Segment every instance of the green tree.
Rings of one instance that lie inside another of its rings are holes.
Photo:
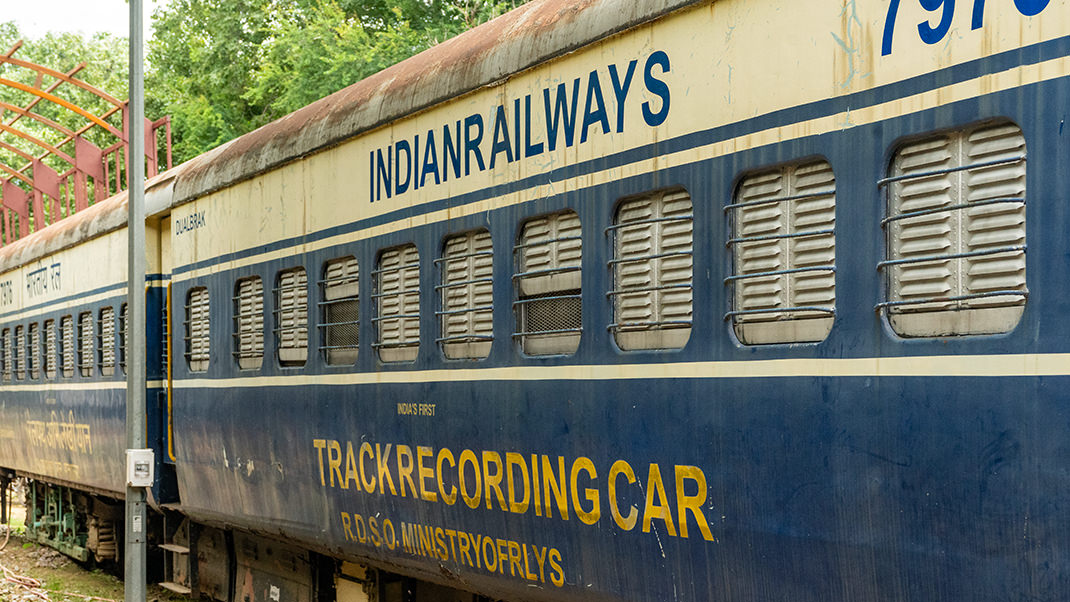
[[[174,0],[153,14],[154,39],[150,45],[146,86],[149,115],[172,114],[176,162],[181,162],[351,84],[527,1],[517,0]]]

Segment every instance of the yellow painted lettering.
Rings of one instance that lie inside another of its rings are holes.
[[[391,494],[396,496],[397,492],[391,475],[389,469],[389,461],[392,444],[386,444],[384,451],[378,443],[375,445],[377,472],[379,483],[379,490],[380,494],[385,494],[385,485],[389,486]]]
[[[578,478],[581,471],[586,471],[593,482],[597,477],[597,473],[593,463],[589,458],[579,457],[573,463],[570,475],[570,484],[573,506],[578,517],[584,524],[593,525],[600,519],[600,498],[598,490],[594,488],[586,488],[584,492],[587,500],[591,503],[591,508],[588,512],[582,508],[579,496]]]
[[[478,508],[481,502],[482,494],[481,472],[478,459],[473,451],[466,449],[460,455],[458,470],[459,475],[460,493],[467,506],[473,509]],[[474,494],[470,496],[468,491],[465,467],[466,463],[471,465],[475,480]]]
[[[502,463],[500,455],[496,452],[490,451],[483,451],[482,454],[485,490],[486,505],[487,509],[492,509],[492,503],[491,492],[493,489],[500,508],[504,511],[509,511],[501,488],[501,483],[504,476]],[[490,470],[491,466],[495,467],[494,473]]]
[[[346,541],[355,541],[354,537],[351,530],[351,518],[349,514],[345,512],[341,512],[341,520],[342,520],[344,536]]]
[[[522,455],[514,452],[506,452],[506,468],[509,510],[514,513],[522,514],[528,509],[530,501],[531,493],[529,485],[529,476],[527,466]],[[517,483],[523,485],[523,500],[517,500]],[[516,467],[520,469],[521,475],[520,480],[514,479]]]
[[[441,448],[438,453],[436,461],[437,482],[439,493],[443,501],[448,505],[454,505],[457,498],[457,487],[451,485],[448,495],[445,490],[443,465],[444,461],[448,461],[451,469],[456,467],[455,459],[451,451],[447,448]]]
[[[363,490],[374,494],[376,487],[376,480],[373,471],[370,477],[366,478],[369,473],[365,471],[365,458],[373,461],[374,451],[370,443],[364,441],[359,448],[359,459],[360,479]]]
[[[396,449],[399,479],[399,484],[401,492],[401,497],[406,497],[406,482],[414,498],[417,494],[412,475],[414,469],[413,458],[411,450],[407,445],[398,445]]]
[[[563,457],[558,456],[558,472],[556,477],[548,456],[542,456],[543,483],[545,506],[545,516],[550,519],[553,515],[551,501],[551,493],[563,520],[569,520],[566,474]]]
[[[625,460],[618,460],[611,467],[608,478],[608,491],[609,503],[612,517],[618,526],[625,531],[631,531],[635,526],[638,519],[638,511],[634,505],[630,506],[628,515],[626,517],[621,514],[618,504],[617,489],[616,483],[618,475],[624,475],[627,479],[628,484],[634,483],[636,479],[632,468]]]
[[[706,479],[702,470],[694,466],[675,466],[678,519],[680,536],[684,538],[688,537],[687,513],[689,510],[694,517],[705,541],[713,541],[714,539],[702,509],[707,497],[707,488]],[[685,493],[685,480],[690,480],[696,482],[697,490],[696,495],[690,496]]]
[[[555,548],[551,548],[549,552],[549,561],[551,569],[551,581],[555,586],[561,588],[564,584],[564,572],[561,566],[561,553]]]
[[[665,523],[667,531],[670,536],[676,536],[676,532],[663,483],[661,478],[659,465],[652,463],[650,465],[645,502],[642,531],[646,533],[650,531],[652,518],[661,518]],[[654,496],[658,496],[655,502]]]
[[[516,541],[509,540],[508,543],[508,554],[510,566],[510,576],[523,578],[525,574],[521,563],[522,557],[520,546]]]
[[[427,488],[426,480],[434,478],[435,472],[431,466],[425,466],[424,460],[433,457],[433,448],[422,446],[417,446],[417,465],[420,494],[421,499],[425,501],[432,502],[437,501],[437,495],[434,491]]]
[[[338,484],[341,485],[342,478],[341,469],[342,458],[340,444],[334,440],[330,440],[327,447],[328,453],[328,461],[330,476],[330,483],[331,487],[336,487],[336,475]]]
[[[323,439],[313,439],[313,445],[318,453],[318,459],[319,471],[321,482],[321,486],[326,486],[324,464],[324,458],[323,456],[326,445],[326,441]]]
[[[342,489],[348,489],[351,479],[355,485],[355,489],[360,490],[360,486],[359,475],[357,467],[357,461],[351,441],[347,441],[345,468],[345,478],[342,484]]]

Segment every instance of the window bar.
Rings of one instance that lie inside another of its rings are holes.
[[[406,314],[398,315],[384,316],[372,318],[372,322],[388,321],[395,320],[399,320],[415,318],[419,318],[420,314]]]
[[[320,329],[324,329],[328,327],[337,326],[343,326],[350,325],[359,326],[360,322],[359,319],[355,321],[333,322],[322,322],[316,325]]]
[[[493,311],[493,305],[486,305],[488,306],[483,306],[453,310],[438,311],[434,312],[436,316],[456,315],[484,311]]]
[[[692,320],[675,320],[673,321],[655,321],[639,322],[613,323],[607,326],[607,330],[613,331],[623,329],[648,329],[668,326],[669,327],[692,327]]]
[[[623,228],[667,222],[672,222],[693,221],[693,215],[689,214],[684,216],[676,216],[653,218],[642,220],[630,221],[623,223],[611,225],[604,229],[604,234],[607,235],[613,231]]]
[[[540,240],[533,242],[514,245],[513,250],[515,252],[526,248],[546,246],[555,243],[570,241],[582,240],[582,236],[571,236],[569,237],[564,237]]]
[[[403,348],[417,346],[420,342],[416,339],[412,339],[410,340],[402,341],[391,343],[372,343],[372,347],[376,349]]]
[[[443,289],[454,288],[473,284],[488,283],[493,283],[493,278],[482,278],[480,279],[475,279],[471,280],[454,282],[435,286],[433,290],[439,291]]]
[[[633,263],[661,259],[675,257],[684,257],[682,256],[693,257],[693,251],[676,251],[678,252],[673,252],[626,258],[618,258],[609,260],[607,264],[612,265],[628,263]]]
[[[727,213],[728,211],[739,208],[744,208],[786,202],[791,202],[831,196],[835,195],[835,189],[820,191],[798,195],[768,199],[762,199],[730,204],[724,206],[723,211]]]
[[[359,299],[355,296],[351,296],[347,297],[342,297],[335,299],[321,301],[316,303],[317,307],[321,307],[333,305],[346,302],[354,302]]]
[[[970,208],[1000,204],[1025,204],[1025,199],[1021,197],[1009,197],[1004,198],[960,204],[944,207],[913,211],[892,216],[883,219],[881,223],[882,229],[888,223],[910,218]]]
[[[435,265],[439,265],[445,262],[454,261],[470,258],[479,257],[493,256],[493,251],[480,251],[472,253],[447,256],[432,260]]]
[[[518,273],[512,276],[514,280],[560,273],[576,272],[581,270],[581,267],[577,266],[570,267],[549,268],[541,270],[537,270],[528,272]]]
[[[813,306],[794,306],[783,308],[772,308],[745,310],[740,310],[727,312],[724,317],[726,321],[735,316],[742,315],[751,315],[790,312],[807,311],[813,311],[835,315],[836,312],[835,307]]]
[[[724,279],[724,284],[727,285],[739,280],[796,273],[824,271],[827,272],[836,272],[835,264],[828,266],[814,266],[784,270],[780,270],[730,276]]]
[[[1016,246],[1002,247],[994,249],[968,252],[944,255],[935,255],[912,258],[906,258],[883,261],[877,264],[877,269],[880,270],[888,266],[893,266],[907,264],[922,263],[948,260],[993,255],[1012,252],[1026,252],[1026,245],[1018,245]]]
[[[883,187],[888,184],[911,179],[918,179],[976,169],[982,169],[988,167],[1024,162],[1027,156],[1023,154],[1007,158],[937,170],[932,171],[895,176],[882,179],[877,182],[878,187]]]
[[[387,297],[401,296],[402,295],[419,293],[421,289],[418,287],[416,288],[412,288],[399,291],[390,292],[373,294],[371,298],[376,299]]]
[[[513,302],[513,307],[538,302],[555,300],[582,299],[582,294],[574,294],[572,295],[565,295],[543,296],[520,299]]]
[[[560,329],[554,330],[532,331],[526,331],[513,333],[512,338],[521,338],[527,336],[542,336],[558,334],[565,334],[582,333],[582,328],[574,328],[572,329]]]
[[[470,334],[468,335],[456,335],[448,337],[436,338],[435,343],[444,343],[459,341],[471,342],[476,341],[493,341],[494,336],[488,335],[480,335]]]
[[[1011,290],[1002,290],[998,291],[994,291],[947,297],[931,297],[922,299],[918,299],[884,302],[878,304],[874,307],[875,311],[880,311],[887,308],[934,303],[947,303],[975,299],[1008,296],[1015,296],[1022,297],[1024,301],[1029,295],[1029,291]],[[957,311],[976,308],[965,307],[949,308],[947,311]]]
[[[333,278],[327,278],[316,281],[317,284],[323,286],[341,283],[357,283],[359,280],[359,276],[343,276],[345,275]]]
[[[398,266],[385,268],[381,268],[372,272],[372,276],[401,271],[407,269],[415,269],[419,268],[420,264],[419,262],[413,262]]]
[[[731,245],[740,243],[798,238],[815,236],[830,235],[834,234],[834,229],[825,229],[787,234],[744,237],[729,239],[724,245],[729,248]]]

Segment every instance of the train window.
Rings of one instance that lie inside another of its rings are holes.
[[[610,293],[614,309],[614,321],[609,328],[621,350],[682,348],[690,337],[692,320],[692,278],[693,266],[692,247],[693,225],[692,204],[688,193],[680,188],[648,194],[623,201],[618,207],[614,225],[607,230],[612,234],[614,258],[609,262],[615,287]]]
[[[467,358],[472,359],[486,358],[489,354],[493,337],[492,239],[489,231],[483,229],[448,238],[445,242],[442,258],[436,260],[441,272],[441,284],[437,287],[441,295],[441,309],[438,313],[441,335],[438,340],[446,357],[453,359]]]
[[[886,276],[888,300],[879,304],[896,334],[909,337],[989,334],[1010,331],[1019,321],[1027,299],[1025,210],[1026,152],[1024,135],[1016,125],[1004,122],[976,125],[911,141],[896,149],[888,177],[878,183],[884,188],[888,214],[882,223],[886,234],[887,258],[877,266]]]
[[[123,302],[120,308],[118,336],[119,334],[118,355],[118,363],[124,375],[127,369],[126,364],[127,348],[129,337],[128,304]]]
[[[514,277],[518,301],[515,302],[517,331],[514,335],[524,353],[531,355],[572,354],[577,350],[580,341],[582,321],[581,282],[581,256],[582,247],[580,218],[573,210],[530,219],[523,224],[518,245],[514,249],[514,259],[517,272]]]
[[[22,380],[26,378],[25,355],[25,341],[24,328],[21,324],[15,327],[15,343],[14,347],[15,365],[15,376],[17,380]]]
[[[283,366],[301,366],[306,363],[308,352],[308,299],[307,274],[304,268],[299,267],[278,273],[275,291],[275,327],[276,345],[279,363]]]
[[[78,328],[78,366],[81,376],[86,377],[92,376],[95,356],[94,343],[94,326],[92,312],[84,312],[79,315]]]
[[[235,355],[240,369],[250,370],[262,367],[264,351],[263,285],[260,276],[239,280],[236,285],[235,306]]]
[[[187,297],[185,323],[185,341],[186,345],[185,356],[189,370],[193,372],[202,372],[207,371],[210,359],[210,298],[208,290],[204,287],[197,287],[190,290]]]
[[[43,368],[46,378],[53,380],[56,376],[57,340],[54,318],[44,322],[45,341],[44,346]]]
[[[8,382],[12,381],[13,367],[12,348],[13,346],[11,328],[4,328],[0,337],[0,345],[2,345],[2,355],[0,355],[0,360],[2,360],[2,375],[3,381]]]
[[[357,260],[353,256],[327,261],[324,272],[324,279],[321,283],[323,294],[323,320],[320,326],[322,330],[324,344],[321,348],[325,355],[325,359],[328,365],[350,365],[355,363],[358,356],[359,334],[359,268]]]
[[[40,360],[41,348],[41,342],[39,324],[35,322],[29,325],[29,334],[27,342],[27,356],[29,367],[29,374],[31,379],[39,379],[41,370]]]
[[[114,375],[116,358],[115,323],[114,307],[109,306],[101,309],[99,314],[98,333],[99,363],[101,374],[105,376]]]
[[[420,307],[419,255],[415,245],[409,244],[381,251],[378,261],[378,269],[374,274],[377,315],[375,319],[378,337],[376,345],[381,360],[385,362],[412,361],[417,357],[420,339]]]
[[[725,317],[732,322],[737,339],[744,344],[814,342],[824,340],[831,330],[835,309],[835,178],[829,162],[818,160],[786,165],[748,175],[739,184],[732,203],[726,207],[732,222],[732,234],[727,244],[732,253],[734,274],[724,282],[733,288],[732,309]]]
[[[72,316],[68,315],[61,318],[61,352],[60,356],[61,360],[61,372],[63,377],[68,378],[72,377],[74,373],[75,353],[75,340]]]

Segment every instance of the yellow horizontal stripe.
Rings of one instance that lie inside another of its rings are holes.
[[[913,357],[826,359],[792,359],[652,364],[545,366],[333,374],[329,375],[303,375],[173,380],[175,389],[325,385],[409,384],[451,382],[567,380],[571,381],[674,379],[769,378],[796,377],[929,377],[944,376],[981,377],[1070,376],[1070,354],[1021,354],[1015,355],[929,356]]]

